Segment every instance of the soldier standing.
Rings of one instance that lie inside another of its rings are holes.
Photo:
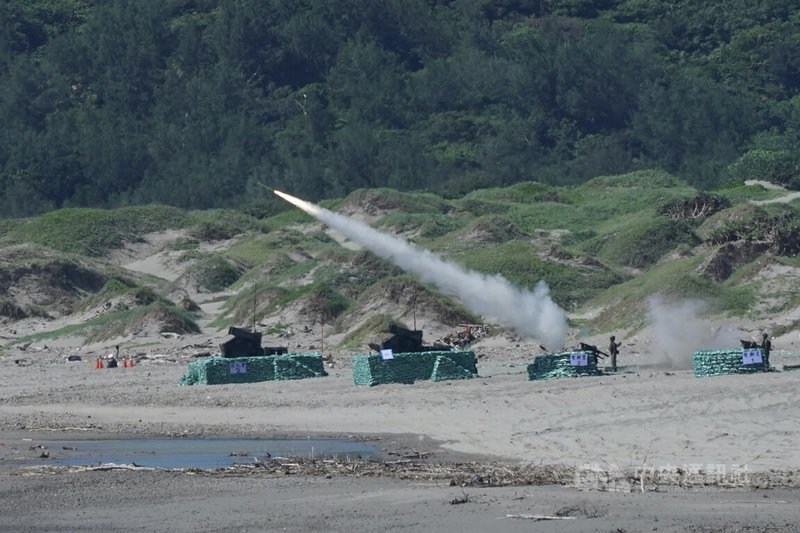
[[[618,347],[621,346],[621,342],[615,342],[615,336],[612,335],[610,338],[609,352],[611,361],[612,371],[615,372],[617,371],[617,356],[619,353]]]
[[[766,332],[764,332],[762,336],[762,341],[761,348],[763,353],[765,369],[768,371],[770,369],[769,360],[769,356],[771,349],[771,342]]]

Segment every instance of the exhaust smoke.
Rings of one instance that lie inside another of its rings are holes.
[[[309,214],[321,222],[368,249],[377,255],[392,262],[400,268],[418,275],[421,281],[428,282],[457,297],[464,305],[477,314],[493,319],[524,337],[538,340],[552,350],[563,349],[567,330],[566,313],[551,299],[548,286],[543,281],[539,281],[533,291],[515,286],[499,274],[489,275],[471,271],[456,263],[448,261],[403,239],[380,232],[366,224],[323,208],[285,193],[275,190],[275,194]]]
[[[668,366],[673,369],[692,369],[692,352],[699,350],[729,349],[740,345],[739,340],[743,334],[737,327],[717,327],[712,329],[704,325],[700,317],[707,310],[707,303],[697,300],[683,300],[675,302],[667,302],[660,294],[649,298],[649,321],[652,328],[653,354],[652,363]]]

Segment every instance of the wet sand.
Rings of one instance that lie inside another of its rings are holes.
[[[661,492],[633,493],[582,491],[556,486],[528,486],[495,488],[455,487],[382,478],[356,478],[228,476],[200,473],[110,471],[49,475],[0,477],[3,531],[285,531],[296,532],[319,531],[545,531],[797,531],[798,491],[775,489],[740,492]]]
[[[503,358],[491,353],[480,359],[478,379],[369,387],[354,386],[347,356],[337,357],[328,377],[295,381],[178,387],[190,357],[140,357],[133,368],[94,370],[91,360],[67,364],[59,352],[0,357],[0,531],[372,531],[388,529],[404,531],[530,531],[794,531],[800,494],[800,457],[796,408],[800,395],[800,371],[695,378],[691,372],[629,366],[617,375],[529,382],[525,373],[526,357]],[[390,468],[375,469],[284,459],[269,466],[212,471],[19,467],[20,458],[35,459],[42,443],[69,436],[87,438],[168,437],[172,438],[317,437],[356,438],[375,443]],[[772,361],[781,366],[780,353]]]

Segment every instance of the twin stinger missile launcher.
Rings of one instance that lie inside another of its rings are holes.
[[[220,344],[220,348],[222,357],[231,358],[263,356],[288,354],[288,347],[261,347],[262,334],[245,328],[233,327],[229,327],[228,333],[234,337]]]

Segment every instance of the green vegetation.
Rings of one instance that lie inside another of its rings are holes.
[[[184,228],[190,219],[184,211],[173,207],[152,205],[147,206],[123,208],[112,210],[70,208],[50,212],[40,217],[29,219],[17,225],[6,234],[5,240],[9,242],[29,242],[64,252],[97,257],[103,255],[111,249],[122,247],[126,242],[137,242],[143,234],[173,228]]]
[[[407,325],[400,322],[387,315],[373,315],[357,328],[349,332],[343,339],[341,343],[341,348],[348,349],[363,348],[370,336],[378,332],[387,332],[390,326],[395,325],[403,327],[408,327]]]
[[[681,245],[692,246],[699,244],[700,240],[694,233],[695,224],[689,221],[660,219],[652,219],[621,225],[618,230],[590,240],[582,246],[584,250],[592,250],[595,257],[609,264],[621,265],[641,269],[653,265],[667,253],[675,249]]]
[[[257,320],[264,316],[296,303],[300,303],[310,322],[324,321],[331,324],[341,315],[349,309],[352,304],[351,300],[337,288],[324,282],[313,282],[307,285],[282,287],[272,283],[243,286],[239,292],[227,300],[225,305],[226,315],[214,321],[211,326],[220,328],[235,324],[251,324],[254,318]]]
[[[733,316],[747,316],[758,301],[758,294],[752,286],[734,286],[723,283],[716,283],[697,274],[695,270],[703,259],[700,255],[675,259],[658,265],[622,283],[615,285],[589,303],[591,307],[601,307],[605,309],[592,323],[593,328],[603,330],[609,330],[617,328],[634,328],[644,325],[648,310],[648,299],[654,295],[668,295],[689,300],[698,300],[708,303],[708,313],[726,313]]]
[[[196,224],[187,231],[191,237],[206,241],[212,241],[229,239],[246,232],[268,232],[268,228],[263,221],[237,210],[212,209],[203,211],[191,211],[191,217]]]
[[[603,312],[596,318],[592,320],[592,325],[601,330],[609,330],[621,327],[637,329],[645,324],[648,307],[648,297],[659,294],[667,294],[686,295],[691,285],[697,284],[697,276],[690,279],[685,277],[686,272],[690,272],[702,261],[698,256],[674,261],[660,265],[642,274],[610,288],[591,302],[596,307],[603,308]],[[701,299],[712,294],[707,291],[688,295],[691,299]]]
[[[713,189],[730,180],[762,179],[797,189],[800,139],[800,19],[793,1],[708,0],[704,2],[549,0],[234,0],[170,1],[6,0],[0,4],[0,212],[5,217],[26,217],[67,208],[110,208],[157,203],[188,209],[236,208],[258,221],[288,209],[263,184],[312,200],[348,197],[374,203],[382,197],[404,212],[445,214],[449,201],[479,189],[497,190],[505,198],[486,196],[502,214],[502,203],[572,203],[566,190],[552,196],[549,187],[577,186],[599,176],[625,176],[631,190],[658,177],[638,172],[668,173],[698,189]],[[62,212],[65,231],[88,242],[71,246],[78,253],[100,254],[126,235],[100,235],[89,223],[70,229],[75,217]],[[217,238],[260,229],[221,218],[193,224],[198,236]],[[515,221],[524,231],[548,221],[556,228],[559,212],[545,209],[545,217]],[[569,214],[577,221],[613,215],[624,203],[603,214],[591,207]],[[480,198],[466,198],[460,207],[476,215],[491,214]],[[428,230],[432,238],[445,230],[436,225]],[[287,218],[305,220],[292,209]],[[0,225],[0,239],[11,230]]]
[[[572,309],[609,287],[621,281],[621,276],[610,269],[601,265],[590,267],[582,267],[577,264],[566,264],[549,260],[539,257],[535,246],[516,240],[491,247],[481,247],[466,254],[458,260],[471,269],[489,274],[499,274],[513,283],[523,287],[533,288],[539,280],[546,280],[551,290],[554,300],[560,305],[568,309]]]
[[[436,195],[428,193],[401,192],[397,190],[384,188],[375,188],[373,189],[359,189],[350,194],[338,205],[337,209],[346,211],[350,208],[354,209],[365,208],[371,210],[411,212],[421,214],[432,214],[445,212],[449,205],[447,201]]]
[[[233,295],[224,299],[223,308],[225,312],[211,322],[210,326],[220,329],[233,325],[251,325],[254,319],[254,310],[260,316],[257,309],[269,306],[271,302],[285,294],[286,290],[271,284],[261,283],[244,287]]]
[[[251,266],[258,265],[262,265],[262,267],[282,261],[291,262],[282,252],[277,252],[274,239],[269,236],[261,234],[248,234],[247,238],[239,239],[228,248],[225,253],[226,257],[231,259]],[[285,263],[281,263],[281,268],[285,267]]]
[[[353,252],[340,248],[336,250],[332,250],[320,258],[324,262],[324,266],[316,270],[314,274],[314,282],[338,288],[342,293],[357,295],[381,280],[395,278],[402,275],[402,270],[367,251]]]
[[[130,332],[136,330],[139,325],[152,321],[160,324],[163,331],[168,331],[181,334],[186,333],[196,333],[200,330],[192,314],[169,303],[160,300],[145,306],[127,309],[114,313],[103,315],[92,320],[85,324],[88,328],[89,333],[86,337],[86,343],[99,342],[111,338],[126,336]]]
[[[403,234],[415,234],[422,238],[430,239],[446,235],[464,226],[464,220],[451,215],[442,214],[408,213],[393,213],[384,217],[380,221],[380,229],[394,233]]]
[[[146,306],[106,313],[82,323],[21,337],[15,340],[11,345],[40,341],[46,339],[54,339],[75,336],[85,337],[85,343],[101,342],[108,339],[126,335],[136,329],[138,325],[151,320],[159,322],[169,331],[177,333],[199,333],[199,328],[192,315],[185,311],[163,301],[159,300]]]
[[[731,178],[743,181],[751,179],[763,180],[793,189],[800,189],[800,178],[797,171],[800,166],[800,159],[795,151],[791,149],[769,149],[759,148],[748,151],[729,166],[729,173]]]
[[[760,185],[747,185],[739,181],[730,181],[714,190],[714,193],[726,199],[732,205],[737,205],[753,201],[760,201],[772,199],[784,195],[785,192],[778,190],[766,188]]]
[[[191,268],[197,281],[198,286],[211,292],[216,292],[224,290],[237,281],[240,276],[240,272],[238,268],[226,259],[218,255],[210,255],[200,260]]]
[[[635,329],[644,325],[651,295],[704,300],[712,313],[751,317],[788,312],[796,307],[799,284],[775,273],[800,268],[800,221],[797,203],[755,203],[750,200],[772,199],[780,192],[731,182],[710,192],[702,191],[663,171],[645,171],[593,178],[581,185],[558,186],[529,181],[474,191],[462,197],[443,200],[430,193],[420,194],[381,189],[374,191],[361,190],[325,203],[346,213],[369,216],[378,230],[411,236],[417,246],[486,276],[500,275],[521,288],[532,289],[544,279],[555,302],[575,315],[570,324],[588,330]],[[362,324],[379,303],[398,309],[394,317],[407,316],[412,304],[450,324],[482,321],[457,301],[458,295],[445,294],[367,250],[353,250],[334,241],[319,223],[296,208],[260,218],[234,210],[188,211],[162,205],[113,209],[60,209],[35,218],[8,220],[0,244],[0,295],[10,294],[26,283],[38,283],[52,292],[46,296],[65,310],[96,311],[99,316],[83,325],[81,333],[94,340],[126,334],[143,321],[156,321],[170,329],[191,331],[197,327],[192,311],[200,308],[185,295],[188,282],[205,293],[221,293],[222,311],[211,327],[267,323],[276,334],[290,331],[284,312],[312,324],[321,320],[347,335],[343,347],[354,346],[392,320],[387,316]],[[172,237],[158,255],[184,269],[184,275],[174,281],[126,271],[106,261],[121,245],[143,243],[148,233],[169,230]],[[0,299],[0,313],[12,320],[27,316],[48,316],[47,304]],[[183,299],[177,306],[165,297],[166,293]]]
[[[316,311],[321,319],[328,323],[333,322],[351,307],[351,301],[337,290],[329,285],[324,284],[320,284],[315,286],[310,295],[310,299],[313,307]]]
[[[778,255],[793,256],[800,252],[800,215],[795,211],[780,210],[784,212],[773,214],[769,214],[764,211],[755,212],[751,217],[729,220],[719,227],[712,231],[708,238],[709,243],[717,245],[737,241],[764,241],[768,243],[772,252]]]
[[[660,215],[675,219],[696,219],[710,216],[722,209],[731,206],[727,198],[716,194],[709,194],[704,192],[691,197],[674,198],[662,205],[659,210]]]

